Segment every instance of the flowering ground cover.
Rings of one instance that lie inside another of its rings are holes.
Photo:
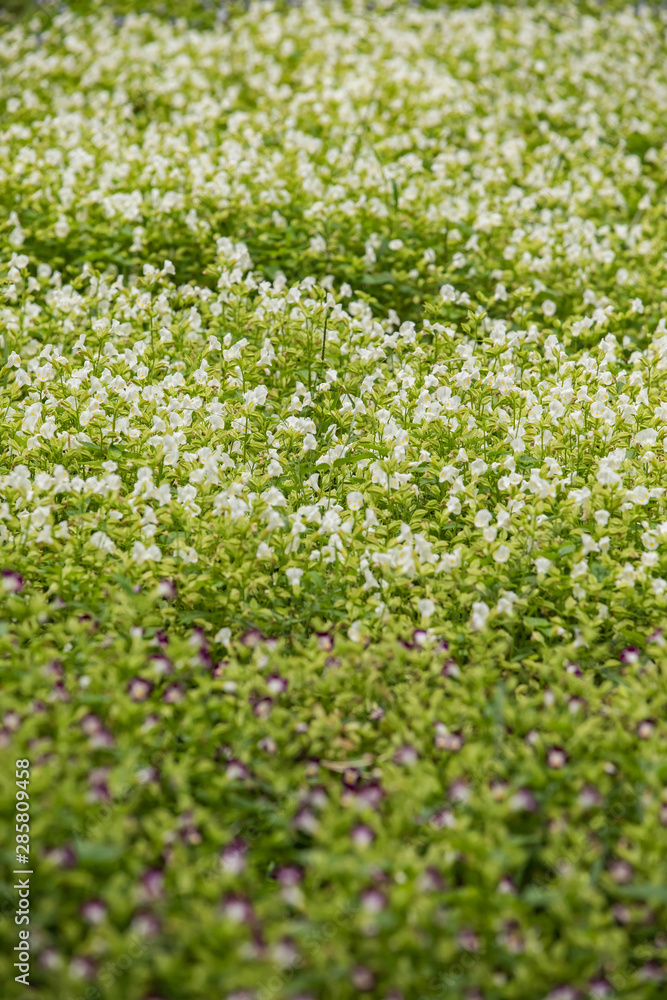
[[[18,762],[29,774],[29,821],[31,986],[43,1000],[414,1000],[568,1000],[663,997],[667,972],[667,651],[662,629],[667,625],[667,14],[660,8],[362,4],[309,2],[202,10],[203,21],[50,8],[8,24],[0,36],[0,239],[2,247],[0,476],[2,855],[0,878],[3,998],[26,994],[14,968]]]

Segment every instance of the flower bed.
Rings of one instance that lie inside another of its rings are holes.
[[[30,760],[31,979],[44,997],[143,1000],[345,1000],[352,997],[508,1000],[662,997],[667,966],[665,639],[667,596],[667,276],[664,217],[667,189],[665,13],[634,8],[597,12],[546,6],[473,9],[307,3],[297,9],[254,4],[201,28],[146,15],[44,13],[42,23],[25,19],[0,35],[0,201],[9,208],[4,221],[0,459],[1,674],[4,845],[14,842],[14,761]],[[0,973],[11,985],[16,937],[11,850],[3,870]]]

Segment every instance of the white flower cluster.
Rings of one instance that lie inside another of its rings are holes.
[[[341,5],[312,3],[283,13],[254,4],[228,28],[198,34],[146,17],[71,19],[59,13],[39,38],[20,25],[1,36],[6,114],[0,134],[0,185],[13,207],[3,230],[9,258],[0,317],[4,332],[0,540],[13,552],[41,548],[159,573],[210,574],[225,581],[229,611],[258,606],[258,585],[290,602],[337,599],[349,620],[406,613],[425,624],[460,617],[480,629],[490,615],[511,616],[518,607],[538,609],[562,587],[561,611],[624,592],[662,602],[667,402],[667,280],[660,224],[665,205],[667,149],[661,139],[666,77],[661,16],[560,17],[545,6],[530,11],[432,11],[400,6],[372,17],[352,14]]]

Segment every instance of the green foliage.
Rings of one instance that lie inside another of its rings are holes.
[[[0,976],[11,999],[25,991],[13,978],[16,760],[30,759],[31,982],[44,1000],[353,1000],[565,1000],[606,997],[658,1000],[667,968],[665,637],[667,598],[667,302],[664,12],[616,6],[356,3],[123,5],[11,10],[0,42],[0,243],[3,249],[0,363],[0,824],[2,836]]]

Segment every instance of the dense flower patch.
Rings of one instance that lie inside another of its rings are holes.
[[[314,2],[295,8],[254,4],[203,31],[151,17],[56,14],[41,22],[23,21],[0,36],[0,199],[10,208],[4,219],[0,457],[1,675],[4,845],[13,843],[13,761],[31,759],[32,979],[46,997],[143,1000],[338,998],[513,1000],[661,997],[667,974],[667,789],[666,745],[667,499],[666,15],[637,9],[593,15],[570,7],[434,9],[388,4],[382,9]],[[11,984],[14,940],[11,846],[3,847],[2,974]]]

